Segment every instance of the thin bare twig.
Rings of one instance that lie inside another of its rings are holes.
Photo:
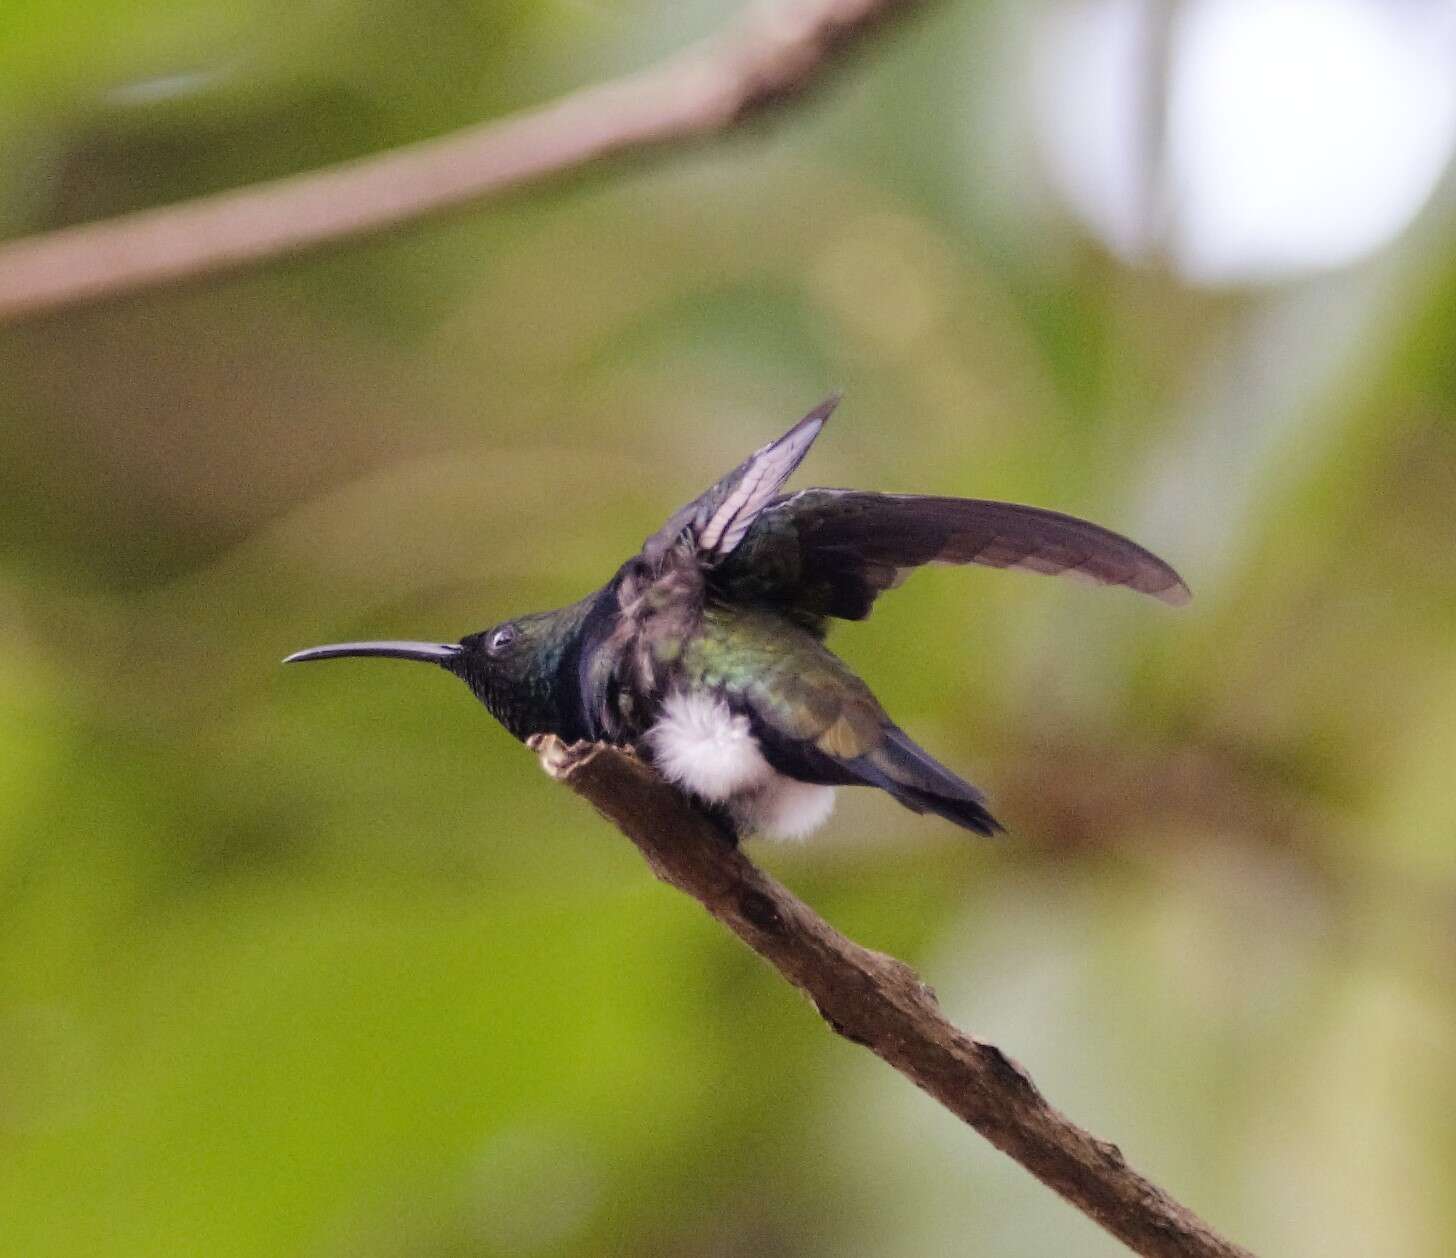
[[[944,1017],[933,993],[905,963],[851,942],[750,861],[646,764],[627,753],[592,743],[568,747],[553,736],[539,736],[531,742],[549,773],[584,797],[635,843],[659,878],[690,895],[808,996],[830,1027],[840,1035],[871,1050],[1137,1253],[1152,1258],[1253,1258],[1248,1251],[1220,1237],[1200,1219],[1130,1167],[1117,1147],[1077,1127],[1045,1101],[1026,1071],[995,1046],[965,1034]]]
[[[679,144],[728,130],[760,110],[801,93],[818,79],[834,53],[884,20],[919,8],[924,0],[797,0],[774,8],[755,8],[735,27],[643,72],[569,94],[545,106],[353,162],[0,245],[0,322],[257,263],[426,218],[615,158]]]

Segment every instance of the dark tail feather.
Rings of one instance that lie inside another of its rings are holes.
[[[918,813],[931,812],[976,833],[991,837],[1005,830],[986,807],[983,793],[947,769],[916,744],[898,726],[889,726],[884,743],[872,752],[845,764],[865,783],[883,788],[904,806]]]
[[[900,804],[918,813],[931,812],[980,835],[991,837],[1004,832],[1004,828],[983,804],[975,801],[952,799],[913,789],[889,786],[885,787]]]

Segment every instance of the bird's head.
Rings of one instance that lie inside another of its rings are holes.
[[[466,682],[473,692],[509,732],[522,740],[537,732],[561,732],[557,682],[561,661],[569,644],[560,613],[542,613],[517,618],[464,637],[458,644],[405,641],[350,642],[309,648],[286,657],[285,663],[341,658],[374,657],[410,660],[438,665]]]

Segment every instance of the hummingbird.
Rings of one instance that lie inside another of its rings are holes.
[[[317,646],[287,656],[286,663],[346,657],[386,657],[431,663],[462,679],[501,725],[519,740],[549,732],[568,742],[597,741],[632,749],[721,826],[732,841],[755,833],[788,838],[810,834],[828,820],[839,785],[878,787],[913,812],[933,814],[988,837],[1001,830],[982,792],[924,751],[894,722],[863,680],[825,646],[831,620],[861,620],[911,569],[930,563],[976,564],[1064,575],[1151,595],[1172,606],[1187,603],[1191,592],[1171,566],[1134,542],[1095,524],[1054,511],[1007,502],[823,488],[779,492],[816,440],[838,402],[837,394],[819,405],[782,436],[757,450],[671,517],[601,588],[565,608],[519,616],[449,643],[378,641]]]

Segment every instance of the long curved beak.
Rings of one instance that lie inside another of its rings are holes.
[[[463,648],[457,645],[404,641],[376,641],[323,645],[295,652],[282,660],[284,664],[342,657],[387,657],[433,663],[448,667],[461,655]]]

